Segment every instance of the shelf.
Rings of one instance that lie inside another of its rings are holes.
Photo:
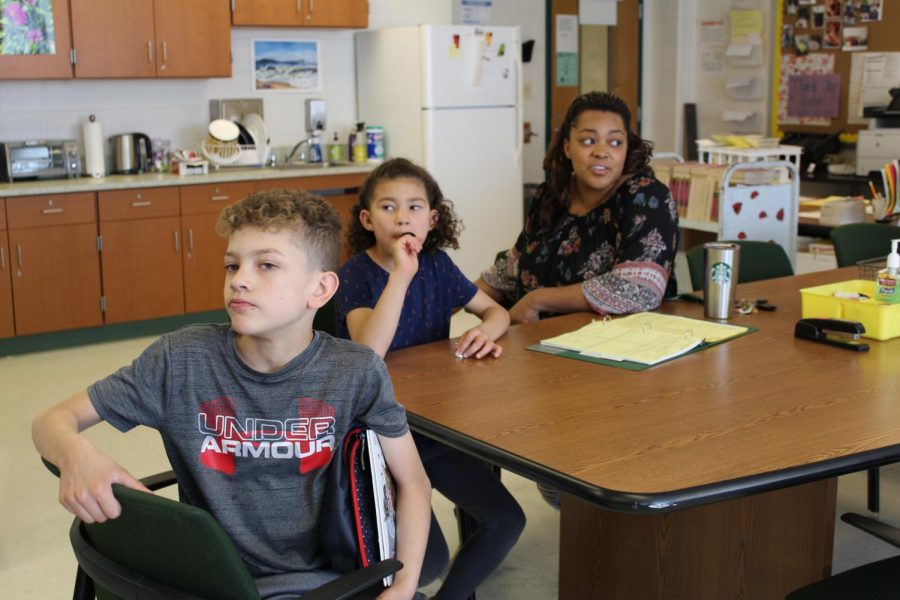
[[[719,225],[717,222],[686,219],[681,218],[679,221],[679,227],[687,229],[710,232],[713,233],[718,233]]]

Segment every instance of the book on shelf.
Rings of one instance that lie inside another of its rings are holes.
[[[396,515],[395,488],[379,441],[376,433],[370,429],[366,431],[366,439],[375,508],[380,560],[396,557]],[[389,575],[383,579],[384,586],[390,586],[393,580],[393,575]]]
[[[574,331],[540,341],[542,345],[578,353],[585,356],[615,361],[625,361],[653,365],[687,353],[701,345],[720,342],[746,333],[748,328],[739,326],[650,312],[644,312],[614,319],[597,320]]]

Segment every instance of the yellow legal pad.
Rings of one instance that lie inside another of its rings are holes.
[[[704,343],[716,343],[746,333],[749,329],[744,327],[676,316],[647,312],[620,318],[594,321],[577,330],[540,341],[543,345],[581,353],[582,355],[616,361],[627,361],[652,365],[683,354]]]

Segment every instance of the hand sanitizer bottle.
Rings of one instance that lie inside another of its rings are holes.
[[[878,272],[876,284],[876,298],[879,303],[900,304],[900,289],[898,289],[898,281],[900,281],[900,254],[898,254],[898,243],[900,243],[900,239],[893,239],[891,242],[891,252],[887,255],[886,267]]]

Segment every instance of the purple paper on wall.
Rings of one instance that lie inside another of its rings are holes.
[[[788,117],[816,117],[835,118],[839,116],[841,80],[841,74],[824,74],[820,75],[791,75],[788,82]]]

